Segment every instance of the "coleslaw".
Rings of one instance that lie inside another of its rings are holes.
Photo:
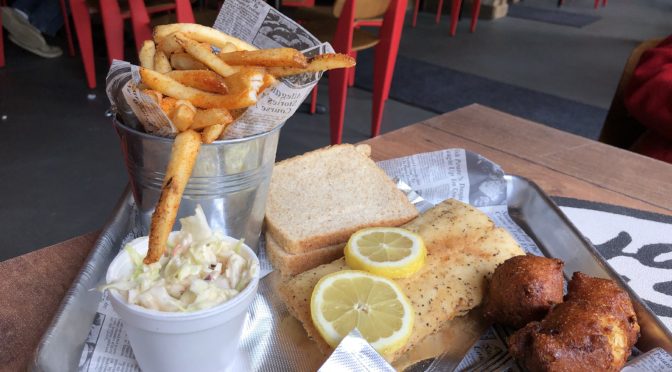
[[[102,288],[116,290],[129,304],[133,304],[149,309],[168,312],[191,312],[210,308],[229,300],[243,290],[258,273],[259,268],[257,263],[242,256],[240,250],[243,244],[242,240],[233,243],[224,239],[224,235],[219,231],[214,231],[210,228],[202,208],[198,206],[193,216],[180,219],[181,230],[169,237],[166,251],[159,261],[148,265],[143,263],[143,258],[133,245],[138,239],[131,242],[124,248],[133,263],[133,269],[130,275],[109,283]]]

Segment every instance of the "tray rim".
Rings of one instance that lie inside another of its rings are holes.
[[[127,208],[132,208],[129,202],[133,196],[128,185],[122,193],[113,210],[110,217],[101,231],[79,272],[66,292],[51,320],[48,327],[46,328],[29,360],[28,371],[45,371],[39,363],[39,357],[51,335],[58,325],[59,320],[71,305],[71,300],[77,292],[78,283],[84,279],[86,267],[91,264],[96,255],[97,249],[105,238],[107,232],[113,230],[122,212]],[[526,177],[505,173],[504,178],[508,184],[514,180],[519,180],[535,190],[551,209],[578,238],[584,242],[584,247],[599,264],[601,268],[629,294],[632,300],[637,302],[646,311],[651,315],[654,321],[672,346],[672,333],[662,322],[659,318],[646,304],[623,280],[620,276],[601,256],[594,246],[585,237],[544,190],[533,181]],[[510,209],[510,205],[507,192],[507,209]],[[672,352],[664,347],[668,352]]]

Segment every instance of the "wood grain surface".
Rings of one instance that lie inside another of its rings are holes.
[[[0,345],[0,371],[26,371],[29,361],[42,335],[48,326],[63,297],[80,270],[88,254],[98,235],[98,232],[92,232],[0,263]]]
[[[523,176],[535,182],[549,195],[571,197],[619,205],[672,215],[672,200],[668,191],[672,181],[672,165],[538,124],[479,105],[471,105],[466,107],[384,135],[367,141],[372,147],[372,155],[376,160],[380,160],[409,155],[420,152],[433,151],[449,148],[463,148],[483,155],[501,166],[506,173]]]
[[[672,165],[668,164],[547,127],[479,105],[472,105],[384,135],[367,141],[372,147],[373,159],[381,160],[449,148],[463,148],[480,154],[501,165],[505,172],[525,177],[535,182],[549,195],[570,197],[619,205],[672,215],[672,199],[666,191],[672,183]],[[25,370],[38,342],[51,320],[69,286],[78,273],[98,234],[91,233],[0,263],[0,362],[0,371]]]

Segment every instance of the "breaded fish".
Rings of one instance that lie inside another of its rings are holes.
[[[473,207],[455,200],[447,200],[402,227],[417,233],[423,238],[428,252],[425,265],[411,278],[396,280],[413,305],[415,316],[413,331],[407,344],[395,353],[383,357],[392,362],[426,336],[439,330],[447,321],[464,314],[481,303],[485,292],[487,279],[492,275],[496,266],[513,256],[525,254],[506,230],[496,227],[487,215]],[[332,351],[313,325],[310,312],[310,302],[312,291],[319,279],[330,273],[348,268],[343,258],[297,275],[281,287],[280,294],[292,314],[301,321],[309,336],[317,342],[321,351],[326,354]]]

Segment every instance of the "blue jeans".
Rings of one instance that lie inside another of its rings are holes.
[[[20,10],[29,16],[29,22],[43,33],[53,37],[60,29],[63,25],[63,17],[61,11],[59,0],[17,0],[11,3],[11,7]]]

